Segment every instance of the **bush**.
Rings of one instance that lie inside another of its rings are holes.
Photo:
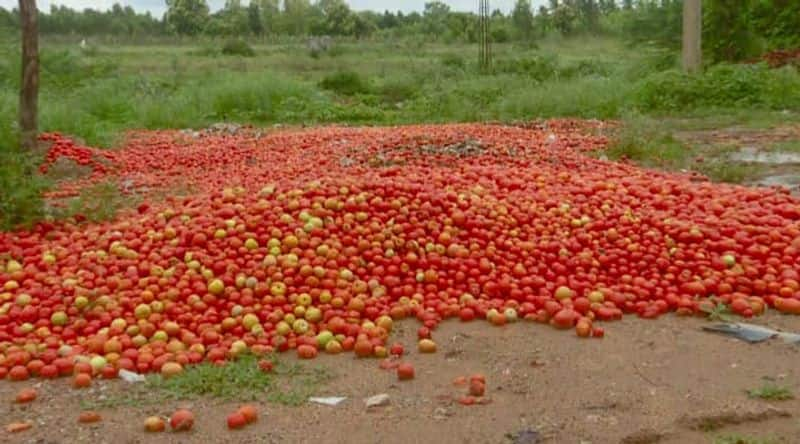
[[[353,71],[341,71],[325,76],[319,84],[321,88],[341,94],[350,96],[358,94],[364,94],[370,91],[368,82],[359,74]]]
[[[406,77],[402,76],[388,78],[387,80],[376,89],[376,93],[380,95],[385,102],[392,103],[402,102],[412,98],[418,91],[422,82],[415,78],[410,76]]]
[[[326,53],[329,57],[334,58],[342,56],[348,53],[344,46],[340,45],[334,45],[332,44],[328,49]]]
[[[610,63],[592,59],[583,59],[560,68],[558,72],[560,78],[568,78],[592,76],[607,77],[612,71],[612,67]]]
[[[227,55],[235,55],[247,57],[251,57],[255,56],[255,51],[247,42],[242,39],[231,39],[226,41],[222,48],[222,54]]]
[[[0,187],[3,191],[0,195],[0,229],[7,230],[21,227],[29,227],[44,217],[44,205],[42,194],[47,189],[47,181],[38,174],[34,160],[27,156],[8,146],[6,142],[0,140],[0,183]]]
[[[771,109],[795,109],[800,107],[800,75],[795,68],[787,67],[776,70],[769,69],[766,65],[737,65],[721,64],[712,67],[700,75],[690,76],[676,70],[671,70],[651,75],[638,83],[634,101],[642,110],[681,110],[705,106],[716,107],[733,107],[750,106]]]
[[[188,91],[191,95],[187,98],[191,106],[213,111],[212,117],[216,119],[245,121],[252,122],[268,122],[277,121],[282,102],[291,97],[306,99],[312,95],[312,90],[304,85],[280,76],[261,74],[257,76],[221,76],[219,82],[214,82],[214,86],[208,86],[196,85]]]
[[[502,73],[511,74],[524,75],[540,82],[556,77],[559,72],[559,65],[557,57],[548,55],[536,55],[531,57],[523,58],[498,60],[496,64],[496,71]]]
[[[449,68],[464,69],[466,68],[466,61],[463,56],[455,53],[449,53],[442,56],[441,61],[442,65]]]

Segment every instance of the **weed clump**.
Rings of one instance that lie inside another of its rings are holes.
[[[221,50],[222,54],[227,55],[236,55],[246,57],[251,57],[255,56],[255,51],[247,42],[242,39],[232,39],[225,42]]]
[[[319,84],[322,89],[328,90],[340,94],[350,96],[368,93],[370,89],[368,81],[359,74],[353,71],[339,71],[332,74],[325,76]]]

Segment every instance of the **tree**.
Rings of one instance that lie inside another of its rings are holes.
[[[755,55],[758,50],[754,45],[755,41],[752,36],[750,18],[751,0],[709,0],[705,2],[703,19],[702,38],[704,42],[705,52],[712,62],[725,61],[740,61]],[[800,16],[800,9],[794,12]],[[773,8],[777,14],[779,8]]]
[[[297,36],[307,34],[309,29],[309,17],[311,10],[311,5],[309,0],[284,0],[284,12],[283,14],[288,34]]]
[[[599,28],[599,11],[598,6],[595,0],[572,0],[569,4],[575,9],[581,20],[584,29],[593,32],[597,31]]]
[[[319,0],[317,6],[322,13],[321,22],[316,25],[316,34],[329,35],[353,35],[356,27],[356,18],[344,0]]]
[[[598,5],[601,15],[608,15],[616,11],[617,7],[615,0],[599,0]]]
[[[548,9],[543,5],[539,7],[538,13],[535,18],[536,22],[535,29],[538,29],[540,34],[543,36],[552,28],[550,13]]]
[[[754,31],[766,38],[766,42],[770,49],[777,48],[795,48],[800,46],[800,12],[800,0],[755,0],[749,15]]]
[[[12,15],[13,14],[0,6],[0,32],[5,28],[14,28],[16,24],[16,18]]]
[[[209,17],[209,9],[205,0],[167,0],[167,11],[165,16],[165,20],[172,31],[181,35],[196,35],[202,31]]]
[[[22,79],[20,92],[19,113],[20,133],[21,137],[20,144],[25,149],[30,150],[36,147],[38,125],[37,124],[39,74],[38,36],[37,9],[35,0],[19,0],[19,12],[22,35],[22,66],[21,73]]]
[[[442,2],[434,1],[425,4],[423,14],[423,29],[425,33],[435,36],[442,36],[446,30],[446,24],[447,18],[450,12],[450,7]]]
[[[513,25],[517,33],[525,40],[529,40],[533,37],[534,21],[530,0],[517,0],[517,1],[511,15]]]
[[[568,35],[573,33],[575,29],[575,23],[578,18],[578,11],[570,5],[566,4],[562,4],[552,11],[552,22],[554,28],[564,35]]]
[[[279,0],[260,0],[259,7],[261,14],[261,22],[264,29],[263,33],[270,34],[277,34],[279,30],[279,24],[281,16],[280,4]],[[251,0],[252,4],[256,0]]]
[[[264,33],[264,26],[262,20],[262,16],[261,12],[260,7],[255,1],[251,1],[249,5],[247,10],[248,16],[248,22],[250,30],[253,34],[259,36]]]
[[[627,11],[629,11],[633,9],[633,0],[623,0],[623,9]]]
[[[400,23],[398,18],[391,12],[389,10],[385,10],[383,14],[380,18],[378,22],[378,27],[381,29],[388,29],[397,27]]]
[[[353,34],[354,36],[359,39],[372,35],[378,29],[379,16],[371,11],[363,11],[354,15],[355,19]]]

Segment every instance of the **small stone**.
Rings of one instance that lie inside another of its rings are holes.
[[[365,404],[367,408],[369,408],[388,405],[390,401],[390,398],[388,394],[378,394],[365,399]]]
[[[450,412],[447,408],[441,407],[437,407],[434,411],[433,419],[439,421],[443,420],[447,418],[452,415],[451,410]]]

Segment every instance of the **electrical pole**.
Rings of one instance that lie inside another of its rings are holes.
[[[491,16],[489,0],[480,0],[479,5],[479,66],[482,72],[488,72],[491,67],[491,43],[490,30]]]
[[[683,41],[682,58],[684,71],[688,73],[695,73],[699,72],[702,66],[702,4],[701,0],[684,0],[683,5]]]
[[[39,80],[39,67],[37,9],[35,0],[19,0],[19,10],[22,38],[22,59],[20,99],[19,106],[20,143],[22,148],[28,150],[35,148],[37,139],[37,108]]]

